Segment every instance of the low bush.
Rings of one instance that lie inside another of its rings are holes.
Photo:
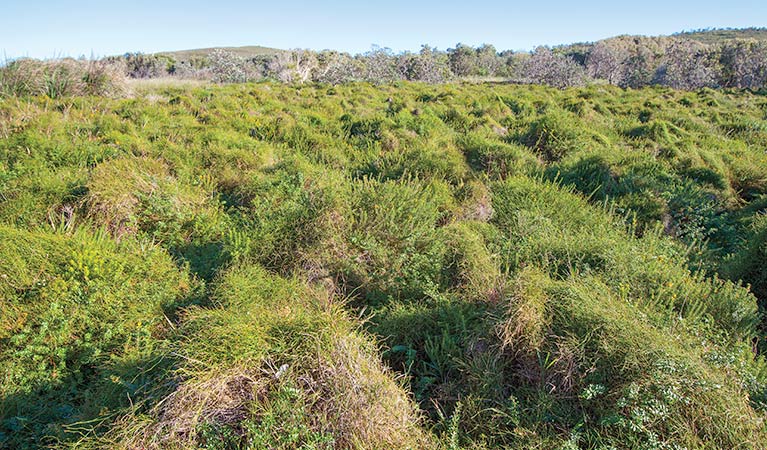
[[[19,96],[42,95],[52,98],[58,98],[75,95],[88,95],[112,97],[120,96],[125,92],[124,75],[120,66],[106,61],[87,61],[68,59],[45,61],[41,61],[29,59],[19,59],[0,67],[0,96]]]
[[[77,437],[77,422],[100,423],[116,412],[130,407],[133,398],[137,403],[146,396],[147,383],[156,375],[152,366],[161,366],[158,351],[163,347],[169,328],[166,315],[192,295],[193,285],[187,274],[178,270],[166,252],[156,246],[142,247],[135,242],[116,243],[104,235],[91,235],[83,230],[71,236],[39,232],[27,232],[4,227],[0,229],[0,276],[3,280],[0,308],[0,360],[2,364],[2,383],[0,387],[0,444],[14,448],[29,448],[53,445],[57,440]]]

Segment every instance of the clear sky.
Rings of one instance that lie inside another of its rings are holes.
[[[373,43],[396,50],[416,50],[426,43],[444,50],[460,42],[472,45],[491,43],[499,49],[530,49],[536,46],[595,40],[620,34],[659,35],[697,28],[767,26],[767,0],[637,0],[629,2],[616,0],[548,1],[424,1],[382,0],[374,2],[339,0],[325,2],[286,0],[265,2],[237,0],[124,0],[119,2],[108,0],[0,0],[0,57],[102,56],[138,51],[147,52],[221,46],[260,45],[281,48],[337,49],[354,53],[368,51]]]

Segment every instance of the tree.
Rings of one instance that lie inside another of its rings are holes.
[[[363,55],[362,59],[365,64],[364,79],[373,83],[383,83],[395,81],[402,78],[398,70],[398,63],[397,58],[389,48],[382,48],[378,46],[373,46],[371,50]]]
[[[246,82],[250,78],[247,63],[244,58],[238,56],[231,52],[221,49],[214,49],[209,56],[209,60],[214,82],[225,83],[231,83]]]
[[[767,43],[754,40],[734,40],[725,43],[722,47],[720,60],[722,67],[721,84],[727,87],[733,87],[755,89],[767,86]]]
[[[530,83],[545,84],[560,88],[584,85],[587,79],[587,75],[584,68],[572,59],[555,53],[550,49],[546,47],[538,47],[526,62],[523,70],[525,81]]]
[[[169,74],[169,60],[160,58],[154,55],[148,55],[140,53],[125,53],[122,57],[106,58],[111,61],[123,60],[125,65],[126,75],[131,78],[153,78]]]
[[[317,54],[317,59],[318,63],[312,74],[312,79],[318,82],[334,84],[338,84],[363,79],[364,63],[348,54],[330,50],[326,50]]]
[[[705,44],[685,39],[677,39],[670,44],[666,50],[663,63],[659,68],[655,78],[657,83],[677,89],[684,89],[688,90],[706,87],[716,87],[719,76],[719,70],[716,52]]]
[[[667,38],[662,38],[633,37],[628,46],[629,54],[628,58],[623,62],[623,76],[618,86],[636,88],[651,85],[655,80],[656,74],[664,56],[667,43]]]
[[[663,59],[668,42],[668,38],[653,38],[634,36],[621,36],[597,42],[588,53],[585,64],[588,74],[592,77],[605,80],[612,84],[624,87],[640,87],[652,84]]]
[[[450,70],[444,54],[439,53],[436,49],[426,45],[422,45],[421,51],[417,54],[408,53],[401,55],[398,67],[399,71],[403,78],[413,81],[421,81],[429,83],[440,83],[450,78]]]
[[[268,64],[267,69],[268,75],[273,77],[282,82],[287,83],[303,83],[311,78],[312,72],[318,65],[317,53],[307,50],[294,50],[277,53]]]
[[[499,71],[503,64],[502,60],[499,56],[494,46],[488,44],[484,44],[476,49],[476,63],[479,75],[488,76],[495,76]]]
[[[591,49],[586,58],[586,68],[589,75],[594,78],[606,80],[609,84],[620,85],[624,79],[625,75],[625,63],[629,58],[630,55],[627,47],[617,40],[604,40],[596,43]]]
[[[499,75],[507,76],[516,81],[522,81],[524,78],[524,73],[527,62],[531,57],[530,52],[521,52],[505,51],[500,54],[503,65],[498,72]]]
[[[453,49],[449,49],[447,50],[450,69],[454,75],[461,77],[472,75],[477,72],[477,66],[478,62],[476,53],[472,47],[460,43]]]

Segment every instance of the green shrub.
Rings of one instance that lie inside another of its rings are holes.
[[[743,282],[749,284],[751,291],[760,301],[762,311],[767,311],[767,304],[764,303],[767,298],[767,268],[764,262],[767,257],[767,222],[762,215],[761,220],[755,221],[753,228],[744,248],[734,256],[725,268],[727,275],[732,279],[743,280]]]
[[[3,302],[0,306],[0,356],[3,382],[0,388],[0,444],[23,448],[33,444],[48,445],[55,438],[72,438],[68,426],[79,421],[104,421],[113,411],[128,407],[132,395],[138,401],[146,393],[137,372],[148,370],[168,331],[165,313],[184,301],[191,292],[190,279],[178,270],[164,251],[155,247],[143,248],[131,242],[117,244],[104,236],[90,236],[82,231],[72,236],[26,232],[3,227],[0,247]],[[123,380],[123,376],[136,376],[132,382]]]
[[[441,283],[441,269],[440,262],[444,253],[444,246],[434,235],[438,222],[447,216],[447,209],[452,207],[449,193],[442,190],[438,184],[425,184],[414,180],[401,182],[364,179],[354,185],[353,216],[349,223],[349,241],[351,254],[343,264],[342,270],[352,286],[361,286],[372,299],[382,300],[389,296],[421,297],[429,290]]]

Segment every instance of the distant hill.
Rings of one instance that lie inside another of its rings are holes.
[[[733,39],[753,39],[767,41],[767,27],[760,28],[752,27],[753,28],[735,29],[728,28],[720,29],[708,29],[692,30],[675,33],[669,37],[680,37],[695,40],[707,44],[714,44]],[[239,47],[216,47],[171,51],[158,52],[155,54],[172,56],[176,61],[185,61],[206,56],[215,49],[220,48],[231,52],[245,58],[251,58],[257,56],[278,54],[287,50],[260,46],[243,46]],[[578,59],[583,58],[588,51],[595,42],[579,42],[554,46],[563,52]],[[622,36],[615,36],[604,40],[614,39]]]
[[[240,47],[216,47],[195,49],[172,51],[157,52],[156,55],[168,55],[179,61],[188,61],[194,58],[205,57],[214,50],[220,48],[228,51],[245,58],[249,58],[264,55],[273,55],[284,51],[284,50],[260,46],[242,46]]]
[[[642,39],[656,42],[656,45],[663,45],[675,39],[687,39],[699,42],[706,45],[716,45],[728,41],[736,39],[753,39],[761,41],[767,41],[767,28],[753,28],[735,29],[730,28],[720,29],[705,29],[684,31],[670,35],[661,35],[657,36],[643,35],[622,35],[614,36],[592,42],[579,42],[568,44],[562,44],[554,47],[555,51],[565,55],[574,59],[581,64],[585,64],[588,55],[594,45],[600,42],[605,42],[636,39]]]
[[[714,44],[733,39],[750,39],[763,40],[767,41],[767,28],[754,28],[734,29],[710,29],[686,31],[674,34],[674,36],[682,37],[695,40],[707,44]]]

